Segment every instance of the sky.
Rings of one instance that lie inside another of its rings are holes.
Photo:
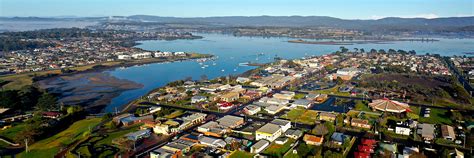
[[[104,16],[154,15],[158,16],[181,17],[198,17],[221,16],[258,16],[262,15],[277,16],[291,16],[295,15],[304,16],[328,16],[346,19],[378,19],[386,17],[403,17],[407,18],[420,17],[428,18],[470,16],[474,16],[474,0],[0,0],[0,16],[8,17],[17,16],[23,17],[30,16],[42,17],[65,16],[91,17]]]

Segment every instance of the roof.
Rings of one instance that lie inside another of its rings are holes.
[[[266,124],[257,130],[256,132],[266,133],[273,134],[279,131],[280,130],[280,126],[275,124],[269,123]]]
[[[441,132],[443,137],[450,137],[454,138],[455,137],[454,128],[451,126],[445,125],[441,125]]]
[[[227,127],[231,127],[236,125],[240,122],[244,120],[242,117],[240,117],[229,115],[227,115],[217,120],[218,123],[223,126]]]
[[[297,99],[299,100],[295,100],[292,104],[301,105],[307,105],[311,103],[311,101],[306,99]]]
[[[435,128],[433,124],[418,124],[419,131],[418,129],[417,132],[417,133],[422,135],[424,137],[430,137],[434,138],[434,132]]]
[[[309,142],[313,142],[322,143],[324,139],[323,137],[314,136],[314,135],[305,134],[303,138],[304,141]]]
[[[9,110],[11,108],[0,108],[0,114],[1,114]]]
[[[398,101],[390,100],[386,98],[382,99],[380,99],[372,101],[372,103],[369,103],[369,106],[375,109],[382,111],[398,113],[401,113],[407,111],[407,110],[410,111],[409,106],[408,104],[399,102]]]
[[[275,124],[280,126],[284,126],[288,124],[291,124],[291,122],[287,120],[279,119],[275,119],[270,122],[273,124]]]
[[[260,140],[252,146],[252,148],[261,149],[259,148],[264,148],[270,144],[267,140],[262,140],[264,139]]]
[[[344,142],[345,138],[346,138],[350,137],[343,134],[344,133],[334,132],[331,137],[332,140],[340,142]]]

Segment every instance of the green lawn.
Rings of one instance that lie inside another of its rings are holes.
[[[166,116],[165,117],[165,118],[172,119],[182,115],[183,113],[184,115],[184,112],[180,110],[177,110],[172,113]]]
[[[430,117],[427,118],[420,116],[419,121],[423,123],[438,124],[448,124],[448,125],[452,124],[452,120],[446,115],[448,111],[443,109],[431,108],[431,110]]]
[[[13,140],[15,139],[17,134],[21,131],[23,131],[26,126],[28,126],[28,124],[26,123],[19,123],[21,124],[17,124],[9,128],[4,130],[0,130],[0,136],[2,136],[10,139]]]
[[[287,119],[293,122],[296,122],[306,124],[313,125],[317,119],[317,112],[313,110],[308,110],[301,108],[296,108],[294,109],[293,109],[286,114],[282,116],[282,118]]]
[[[295,93],[294,99],[301,99],[305,98],[306,94],[301,93],[297,93],[296,95]]]
[[[327,94],[342,96],[350,96],[350,93],[348,92],[339,92],[339,87],[340,89],[341,85],[336,85],[335,87],[327,89],[313,91],[316,93]]]
[[[274,143],[273,143],[266,149],[262,152],[265,154],[277,157],[281,157],[282,156],[291,148],[291,144],[295,142],[295,140],[293,139],[289,139],[285,144],[281,145]]]
[[[51,137],[37,142],[33,144],[29,147],[30,151],[28,153],[24,152],[20,153],[17,157],[30,157],[34,158],[39,157],[53,157],[60,149],[60,148],[68,145],[78,140],[83,138],[83,133],[88,131],[90,126],[90,129],[101,122],[101,118],[93,118],[91,119],[86,119],[78,121],[73,124],[67,129]]]
[[[369,108],[367,103],[363,101],[359,100],[358,100],[356,101],[355,102],[355,106],[354,110],[363,111],[371,112],[373,111]]]
[[[231,155],[230,154],[228,158],[252,158],[255,154],[243,151],[237,150],[238,151],[234,151]]]

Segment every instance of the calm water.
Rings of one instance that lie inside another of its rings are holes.
[[[239,67],[238,64],[244,62],[258,62],[260,63],[271,62],[275,56],[289,59],[300,58],[309,55],[320,55],[329,53],[338,50],[340,46],[334,45],[318,45],[291,43],[286,42],[289,38],[236,37],[228,35],[214,34],[201,34],[206,38],[197,40],[154,41],[144,41],[137,47],[149,50],[174,51],[181,51],[213,54],[219,57],[213,66],[213,62],[204,63],[210,66],[204,69],[195,61],[189,61],[170,63],[159,63],[136,67],[131,67],[123,69],[118,68],[107,72],[118,78],[126,79],[143,84],[144,88],[124,92],[119,96],[113,99],[110,105],[106,107],[105,111],[109,112],[114,111],[115,107],[119,107],[137,98],[158,87],[162,86],[171,81],[192,77],[199,80],[201,75],[206,75],[210,78],[232,74],[236,74],[245,72],[253,67]],[[474,40],[470,39],[439,39],[442,41],[436,42],[397,42],[390,44],[367,44],[349,45],[344,47],[351,49],[356,48],[364,48],[367,52],[371,49],[383,49],[387,50],[391,48],[395,49],[414,50],[419,54],[432,53],[437,53],[443,55],[463,55],[464,52],[474,52]],[[258,56],[259,53],[264,53],[264,56]]]

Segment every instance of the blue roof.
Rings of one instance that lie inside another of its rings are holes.
[[[343,133],[336,132],[332,134],[331,138],[332,140],[340,142],[344,142],[345,138],[350,137],[348,136],[343,134]]]

